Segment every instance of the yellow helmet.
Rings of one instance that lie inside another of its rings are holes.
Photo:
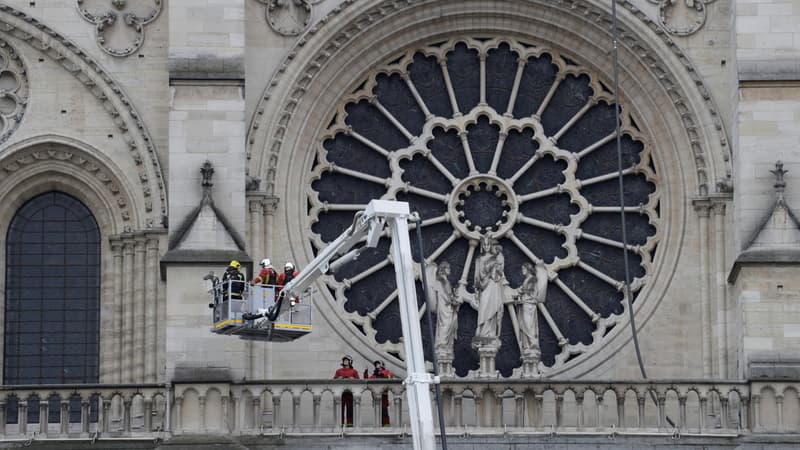
[[[236,260],[232,260],[229,264],[229,266],[234,268],[237,270],[239,270],[241,266],[241,264]]]

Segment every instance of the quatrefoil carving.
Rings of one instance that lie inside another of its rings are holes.
[[[671,34],[678,36],[688,36],[693,34],[702,28],[707,19],[707,6],[716,0],[649,0],[650,2],[659,6],[659,14],[658,18],[659,22],[665,30]]]
[[[320,2],[322,0],[256,0],[266,6],[266,16],[267,22],[274,31],[285,36],[295,36],[300,34],[308,27],[312,15],[313,5]]]
[[[113,56],[122,57],[131,55],[141,47],[145,38],[144,27],[159,17],[163,4],[163,0],[77,0],[78,10],[82,17],[96,26],[96,41],[102,50]]]

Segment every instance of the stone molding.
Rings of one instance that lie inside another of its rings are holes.
[[[96,42],[102,50],[112,56],[119,57],[127,57],[140,49],[145,39],[144,27],[158,17],[162,8],[162,0],[76,0],[78,12],[87,21],[95,25],[96,29]],[[126,42],[126,46],[122,47],[115,46],[112,42],[114,31],[118,34],[123,34],[127,31],[133,31],[133,37],[124,36],[120,39],[126,41],[132,38],[132,42]],[[130,30],[118,30],[120,26],[126,27]],[[142,10],[143,5],[153,7]],[[99,5],[105,5],[104,9]]]
[[[149,199],[144,199],[145,205],[138,205],[132,196],[129,184],[111,161],[103,157],[102,153],[90,146],[77,140],[55,136],[40,136],[16,143],[5,149],[0,161],[0,186],[13,180],[18,173],[24,173],[31,170],[49,170],[60,167],[81,179],[88,185],[102,186],[103,194],[110,212],[116,217],[114,229],[118,232],[129,233],[141,228],[149,228],[139,224],[141,212],[152,210],[152,204]],[[96,215],[99,211],[93,211]]]
[[[0,4],[0,32],[25,42],[38,52],[56,62],[85,86],[101,103],[122,135],[129,148],[131,157],[139,172],[135,175],[144,202],[150,202],[152,206],[152,214],[139,226],[146,227],[158,227],[165,223],[168,210],[166,186],[153,140],[143,119],[121,86],[97,61],[62,34],[33,17],[8,5]]]
[[[306,32],[295,44],[273,76],[257,106],[248,131],[248,159],[252,158],[253,148],[264,151],[250,175],[263,174],[267,192],[273,193],[278,160],[287,126],[293,119],[293,114],[311,82],[323,72],[324,66],[334,58],[337,52],[352,42],[365,30],[408,8],[432,3],[426,0],[387,0],[376,2],[374,7],[364,8],[362,13],[349,20],[338,17],[352,5],[367,6],[356,0],[345,0]],[[714,100],[690,59],[666,33],[642,11],[628,0],[621,0],[621,5],[653,34],[645,37],[634,31],[634,25],[623,16],[619,29],[619,42],[649,66],[671,98],[676,109],[680,112],[695,159],[699,195],[707,195],[716,178],[724,178],[732,173],[731,156],[727,135]],[[588,1],[574,0],[558,0],[542,6],[609,28],[612,18],[607,10]],[[709,157],[702,134],[704,126],[693,107],[699,94],[718,136],[723,168],[715,168],[713,156]],[[694,86],[684,87],[676,75],[660,58],[656,45],[666,46],[692,81]],[[276,108],[277,116],[265,124],[266,103],[276,92],[285,93],[279,101],[283,103]],[[288,86],[281,80],[289,71],[294,81]],[[520,3],[539,4],[538,0],[519,0]],[[259,131],[261,125],[270,125],[269,130]],[[684,89],[693,89],[690,95]],[[298,67],[302,58],[304,66]]]

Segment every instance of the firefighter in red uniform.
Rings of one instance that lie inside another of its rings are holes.
[[[273,285],[277,285],[278,274],[273,268],[270,259],[264,259],[260,262],[261,270],[258,276],[253,280],[252,284]]]
[[[387,369],[382,361],[376,360],[374,363],[374,371],[369,377],[370,379],[389,378],[394,378],[393,373]],[[384,390],[381,396],[381,406],[382,426],[386,427],[390,426],[388,391]],[[365,369],[365,379],[367,374]]]
[[[342,393],[341,416],[344,427],[353,427],[353,394],[349,390]],[[353,368],[353,360],[351,356],[345,355],[342,359],[341,368],[337,369],[334,376],[334,379],[359,379],[359,375],[357,370]]]
[[[284,272],[280,273],[277,278],[277,283],[278,287],[276,291],[276,294],[280,292],[282,287],[299,275],[299,273],[295,269],[295,265],[291,262],[286,262],[284,268]],[[301,301],[299,297],[294,297],[290,299],[290,305],[293,306]]]
[[[297,276],[300,274],[295,270],[295,265],[291,262],[286,262],[283,273],[278,274],[277,281],[278,286],[284,286]]]

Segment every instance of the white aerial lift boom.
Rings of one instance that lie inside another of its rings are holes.
[[[215,333],[237,335],[244,339],[273,340],[277,337],[288,336],[289,330],[277,329],[281,327],[296,327],[293,321],[275,320],[287,314],[282,310],[285,303],[290,303],[289,310],[294,311],[294,302],[285,299],[301,298],[312,285],[316,279],[356,258],[364,248],[377,246],[385,228],[388,224],[392,240],[391,251],[397,283],[397,294],[400,305],[400,315],[403,331],[403,340],[408,368],[405,381],[414,450],[435,450],[436,446],[433,431],[433,419],[429,384],[438,382],[438,377],[433,377],[425,369],[416,290],[414,286],[414,268],[408,231],[408,220],[411,216],[408,203],[385,200],[372,200],[364,211],[356,213],[351,226],[325,248],[291,281],[283,286],[272,307],[267,310],[253,311],[242,313],[233,312],[232,302],[220,302],[214,311],[222,310],[223,314],[215,318]],[[366,245],[357,249],[350,250],[366,238]],[[304,334],[294,334],[285,339],[292,340]],[[310,323],[302,333],[311,332]]]

